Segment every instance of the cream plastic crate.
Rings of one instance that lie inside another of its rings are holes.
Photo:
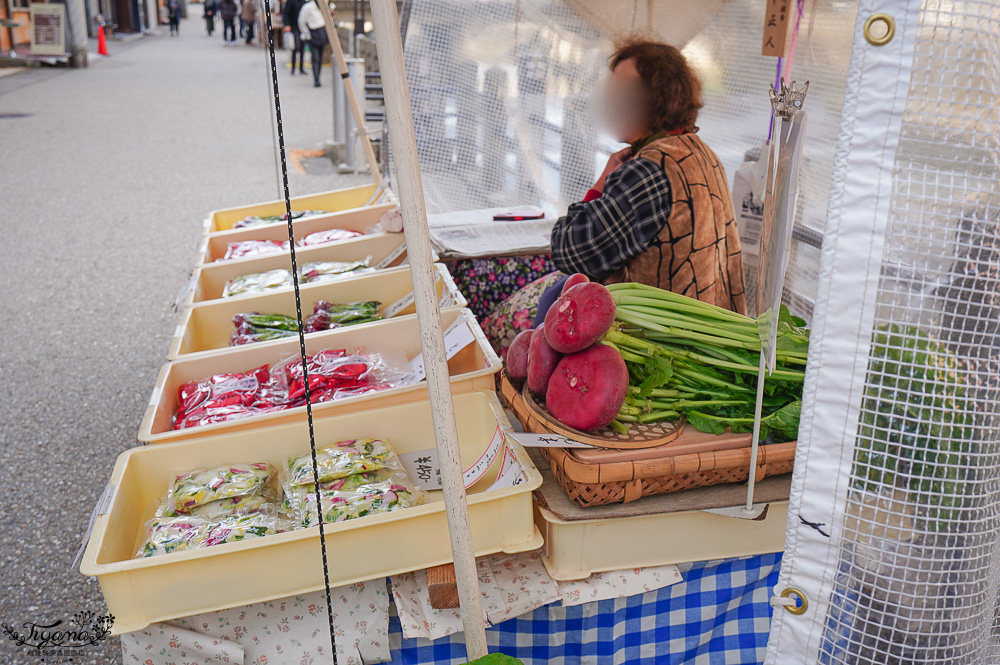
[[[251,311],[282,314],[295,317],[296,311],[294,291],[285,290],[242,298],[223,299],[200,303],[185,308],[171,344],[168,359],[175,360],[218,350],[232,348],[229,343],[233,328],[232,319],[236,314]],[[301,286],[302,314],[304,318],[311,314],[317,301],[324,300],[333,303],[345,303],[374,300],[381,302],[383,311],[412,292],[412,280],[410,267],[406,266],[363,275],[355,279]],[[447,308],[462,308],[468,305],[443,264],[434,264],[438,277],[438,295],[449,295],[451,303]],[[413,303],[397,311],[396,317],[415,313]],[[272,345],[273,341],[258,343]]]
[[[301,419],[305,413],[305,406],[175,431],[171,429],[172,419],[178,405],[178,389],[185,383],[217,374],[252,370],[266,364],[272,364],[299,354],[298,337],[268,343],[242,346],[166,363],[161,370],[140,428],[139,440],[156,444],[173,442],[225,431],[244,430]],[[359,350],[376,353],[390,351],[412,360],[421,352],[418,324],[415,315],[357,327],[348,327],[310,335],[305,340],[307,354],[312,354],[325,349]],[[457,394],[486,390],[491,391],[495,388],[494,376],[499,370],[502,363],[486,339],[473,314],[468,309],[452,309],[440,313],[445,329],[458,319],[472,331],[475,340],[449,360],[452,393]],[[352,412],[393,404],[410,402],[427,399],[426,381],[417,384],[316,404],[311,408],[315,415]]]
[[[293,237],[297,241],[314,232],[336,229],[341,229],[363,233],[379,222],[383,214],[396,206],[392,203],[353,209],[293,221]],[[284,243],[288,239],[286,223],[276,223],[271,225],[249,228],[224,230],[210,233],[203,238],[197,264],[211,263],[224,257],[230,243],[251,240],[267,240]]]
[[[770,503],[765,519],[759,521],[740,519],[703,511],[689,511],[618,518],[569,521],[562,520],[546,508],[534,505],[535,522],[542,534],[544,542],[542,561],[549,575],[555,580],[577,580],[589,577],[592,573],[777,552],[783,551],[788,507],[788,501]]]
[[[369,266],[375,267],[387,257],[394,257],[385,268],[397,266],[406,259],[403,234],[374,234],[329,245],[304,248],[296,251],[296,260],[299,267],[306,263],[318,261],[335,261],[344,262],[361,261],[371,257]],[[220,299],[226,284],[229,280],[245,275],[279,269],[291,270],[290,253],[282,253],[205,265],[195,270],[192,289],[183,300],[183,305]],[[260,293],[236,295],[225,300],[252,298]],[[277,289],[270,292],[290,291],[291,287]],[[344,277],[340,279],[354,279],[351,277]],[[401,247],[402,251],[394,256]]]
[[[309,453],[308,427],[303,419],[296,423],[187,441],[176,445],[134,448],[119,455],[110,480],[114,492],[106,512],[97,517],[80,571],[98,578],[110,612],[116,617],[114,633],[132,632],[154,622],[305,593],[324,588],[318,527],[200,549],[139,559],[133,558],[144,538],[144,524],[153,514],[174,476],[189,470],[235,463],[270,462],[278,467],[285,458]],[[442,491],[434,491],[424,506],[325,525],[331,586],[335,587],[452,562]],[[514,487],[484,491],[496,476],[495,471],[468,492],[469,516],[476,555],[528,551],[541,546],[541,538],[532,521],[531,492],[541,484],[541,477],[522,447],[508,437],[508,445],[524,471],[525,481]],[[433,449],[435,440],[429,402],[422,402],[314,420],[316,446],[352,438],[377,437],[388,439],[398,454]],[[502,409],[494,393],[472,393],[454,397],[463,465],[470,466],[486,448],[498,424],[505,423]]]
[[[331,212],[337,212],[366,206],[375,190],[375,184],[370,184],[291,198],[291,207],[292,211],[307,210],[323,210]],[[235,223],[251,215],[265,216],[282,215],[287,211],[283,198],[265,202],[217,210],[210,213],[206,219],[203,228],[203,234],[232,229]]]

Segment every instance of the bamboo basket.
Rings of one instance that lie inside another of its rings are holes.
[[[745,482],[749,477],[751,448],[747,446],[739,449],[684,454],[656,459],[590,464],[574,458],[571,449],[547,448],[542,451],[550,464],[553,476],[574,502],[583,507],[630,502],[646,496],[726,483]],[[760,445],[756,475],[758,481],[768,476],[791,473],[793,464],[796,442]]]
[[[541,452],[549,462],[553,476],[572,501],[583,507],[632,502],[643,497],[720,484],[744,482],[749,479],[751,451],[749,435],[699,435],[700,444],[690,445],[680,436],[673,436],[664,446],[639,450],[609,450],[597,461],[587,459],[589,451],[578,452],[578,449],[544,448]],[[795,454],[796,442],[760,445],[755,476],[757,481],[767,477],[791,472]],[[505,402],[527,431],[537,433],[554,432],[544,415],[530,407],[506,376],[501,375],[501,392]]]

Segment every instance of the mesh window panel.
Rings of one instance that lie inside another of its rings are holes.
[[[923,2],[912,73],[893,173],[891,207],[877,295],[877,310],[861,411],[841,549],[821,649],[821,663],[930,664],[997,663],[997,599],[1000,586],[1000,433],[998,388],[1000,344],[1000,262],[998,178],[1000,174],[1000,6],[995,2]]]
[[[501,0],[490,2],[411,0],[406,28],[405,59],[427,206],[430,213],[528,204],[540,205],[559,216],[568,204],[580,200],[602,170],[610,152],[621,147],[597,133],[591,110],[595,86],[606,75],[613,34],[629,27],[629,13],[635,9],[642,28],[647,3],[539,0]],[[767,91],[775,79],[776,59],[760,55],[760,35],[766,0],[721,3],[672,3],[669,22],[690,26],[678,44],[704,81],[704,106],[698,120],[701,135],[722,160],[731,183],[747,152],[756,150],[767,140],[770,112]],[[853,3],[806,2],[791,77],[812,81],[807,106],[810,115],[802,161],[796,235],[790,256],[785,299],[793,312],[810,319],[815,296],[820,242],[824,225],[856,9]],[[745,241],[748,302],[753,302],[752,291],[756,276],[755,243]]]

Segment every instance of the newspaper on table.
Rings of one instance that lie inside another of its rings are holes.
[[[539,220],[505,221],[493,221],[493,215],[503,212],[532,211],[538,209],[531,206],[515,206],[435,214],[428,217],[432,244],[442,258],[475,258],[489,256],[510,256],[546,253],[550,251],[552,229],[556,220],[549,215]]]

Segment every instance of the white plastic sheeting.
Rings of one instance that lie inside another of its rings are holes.
[[[797,588],[808,604],[799,616],[776,608],[767,664],[827,664],[1000,663],[995,616],[1000,582],[1000,432],[998,391],[1000,344],[1000,238],[1000,149],[1000,5],[990,1],[864,0],[859,8],[829,206],[793,484],[785,555],[777,592]],[[865,20],[880,11],[895,19],[895,35],[887,45],[873,46],[862,35]]]

